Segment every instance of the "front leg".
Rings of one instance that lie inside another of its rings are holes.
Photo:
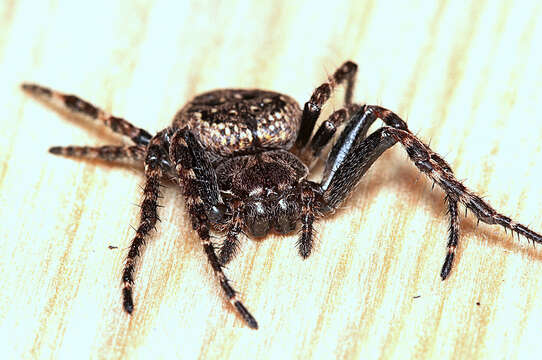
[[[377,119],[381,119],[385,124],[391,127],[409,132],[407,125],[401,118],[391,111],[382,107],[373,105],[366,105],[351,122],[341,134],[340,138],[330,154],[328,161],[329,170],[341,163],[341,154],[346,154],[355,142],[351,139],[356,139],[357,142],[366,138],[369,128]],[[449,226],[449,233],[447,246],[448,250],[441,272],[441,276],[443,280],[448,276],[451,270],[459,238],[459,229],[458,202],[447,195],[446,202],[448,206]],[[442,158],[436,160],[444,171],[453,176],[453,173],[450,167]]]
[[[188,211],[192,222],[193,229],[197,232],[214,274],[229,301],[249,326],[254,329],[258,328],[257,322],[243,304],[237,299],[235,291],[223,271],[222,265],[216,254],[215,248],[210,238],[210,223],[222,221],[225,215],[225,207],[218,191],[218,186],[215,173],[205,152],[201,145],[194,135],[187,129],[176,130],[171,140],[170,157],[180,184],[183,189]]]
[[[151,230],[155,228],[156,223],[159,218],[157,213],[158,199],[160,196],[160,181],[164,173],[168,172],[167,161],[167,146],[164,146],[164,137],[162,132],[151,139],[150,143],[147,148],[144,161],[146,181],[143,194],[144,198],[141,207],[140,222],[133,239],[126,259],[122,277],[123,285],[123,306],[126,312],[131,314],[134,308],[133,297],[133,292],[134,276],[136,265],[136,260],[140,255],[147,237]]]
[[[397,142],[394,139],[385,135],[382,128],[376,131],[363,141],[367,130],[377,117],[377,113],[371,108],[357,111],[341,134],[338,141],[334,145],[326,162],[326,166],[322,181],[318,184],[305,180],[302,184],[301,196],[302,208],[300,220],[301,224],[301,233],[298,243],[299,254],[305,259],[309,256],[313,247],[314,236],[313,226],[315,219],[323,214],[332,212],[343,202],[357,184],[363,175],[382,153]]]
[[[351,118],[331,150],[327,158],[322,183],[324,188],[327,188],[336,171],[340,168],[345,161],[346,156],[350,154],[350,157],[354,157],[356,152],[351,149],[364,140],[370,127],[379,117],[386,125],[408,131],[407,124],[394,113],[379,106],[369,105],[365,105],[358,110]],[[365,155],[360,155],[359,158],[364,158]],[[356,162],[355,158],[353,161]]]
[[[472,211],[477,218],[481,221],[488,224],[496,224],[519,234],[536,243],[542,243],[542,235],[538,234],[527,227],[499,213],[477,195],[468,189],[449,172],[441,166],[445,161],[411,133],[398,129],[388,128],[388,133],[395,139],[402,144],[410,158],[419,170],[438,184],[447,194],[452,199],[460,202],[467,208]]]
[[[319,197],[321,196],[321,189],[319,185],[313,182],[305,180],[301,185],[301,214],[300,218],[301,226],[300,236],[297,243],[299,255],[304,259],[308,258],[312,252],[315,234],[314,227],[315,220],[321,214],[317,208],[317,204],[322,201]]]
[[[367,124],[377,117],[375,111],[367,106],[355,115],[345,130],[346,134],[341,134],[341,139],[336,143],[327,160],[323,178],[320,184],[321,190],[321,200],[315,204],[315,208],[323,213],[331,212],[339,206],[353,190],[366,172],[383,152],[398,142],[402,144],[410,158],[419,170],[430,178],[446,192],[450,222],[448,246],[448,253],[441,271],[441,276],[443,280],[448,276],[451,270],[459,235],[459,228],[457,202],[459,202],[472,211],[479,220],[488,224],[498,224],[519,234],[536,243],[542,243],[542,236],[523,225],[497,212],[486,202],[467,188],[455,178],[450,167],[439,155],[435,153],[408,130],[405,123],[394,114],[388,111],[393,121],[387,126],[380,128],[363,140],[360,139],[364,128],[361,124]]]
[[[331,152],[327,163],[332,162],[337,156],[338,151],[345,153],[345,148],[349,147],[348,143],[354,140],[361,141],[365,138],[370,127],[379,117],[386,125],[407,130],[407,126],[405,122],[392,112],[379,106],[371,105],[362,106],[355,104],[350,105],[331,114],[329,118],[321,124],[310,141],[310,146],[302,153],[304,161],[306,158],[309,164],[313,164],[315,159],[319,156],[321,151],[331,140],[339,127],[349,118],[348,123]],[[357,114],[357,116],[352,116],[352,114]]]

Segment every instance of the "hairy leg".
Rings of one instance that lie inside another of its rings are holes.
[[[452,268],[455,255],[459,239],[459,226],[458,205],[458,201],[447,195],[445,199],[446,203],[448,206],[449,225],[448,232],[448,241],[447,245],[448,251],[446,255],[444,263],[442,267],[440,277],[441,275],[442,280],[446,279]],[[453,172],[448,163],[441,158],[433,155],[433,160],[437,162],[446,173],[453,177]]]
[[[458,205],[457,201],[446,195],[446,200],[448,207],[448,213],[450,221],[448,232],[449,234],[447,246],[448,250],[444,263],[442,267],[440,275],[443,281],[445,280],[449,274],[452,268],[456,250],[459,238],[459,226]]]
[[[524,226],[497,212],[486,202],[467,188],[455,178],[449,165],[437,154],[410,132],[403,121],[399,117],[388,110],[375,112],[373,107],[367,106],[355,115],[332,150],[326,164],[324,175],[320,184],[321,190],[321,198],[316,197],[315,209],[325,214],[336,209],[353,190],[364,174],[380,156],[383,152],[398,142],[402,144],[410,158],[419,170],[430,178],[445,191],[450,219],[448,246],[448,252],[441,271],[441,276],[443,280],[448,276],[451,270],[459,237],[458,202],[469,208],[480,221],[490,224],[497,224],[524,236],[533,242],[542,243],[542,236]],[[380,128],[366,138],[362,140],[363,133],[376,118],[382,118],[387,124],[392,125]],[[381,117],[382,113],[387,116]]]
[[[49,148],[49,152],[56,155],[94,159],[99,159],[108,161],[127,160],[143,161],[145,157],[145,151],[146,147],[141,145],[127,146],[115,146],[108,145],[104,146],[93,147],[85,146],[65,146],[61,147],[57,146]]]
[[[368,130],[372,123],[380,118],[387,124],[405,129],[408,129],[407,125],[389,110],[376,106],[362,106],[350,105],[351,111],[356,111],[349,119],[348,123],[335,143],[327,158],[323,178],[319,185],[308,181],[304,182],[302,201],[303,205],[300,218],[302,226],[298,246],[300,255],[304,258],[308,257],[312,251],[314,235],[313,225],[316,218],[323,212],[329,212],[336,208],[346,197],[361,178],[364,173],[381,154],[395,143],[392,139],[383,140],[381,134],[382,130],[378,130],[375,135],[370,136],[371,140],[363,143],[363,147],[359,146],[365,138]],[[341,109],[336,112],[326,121],[321,125],[312,140],[311,145],[318,143],[321,150],[331,139],[339,124],[333,124],[327,128],[326,123],[338,120],[343,122],[348,113],[346,109]]]
[[[212,169],[203,149],[195,137],[189,130],[181,129],[176,132],[171,139],[170,158],[185,196],[188,212],[191,218],[193,228],[197,233],[215,276],[229,301],[238,312],[246,323],[253,329],[257,329],[258,325],[255,319],[241,302],[237,299],[236,292],[232,287],[229,280],[224,273],[222,266],[210,237],[210,217],[215,217],[215,221],[220,221],[224,215],[222,201],[218,192],[218,187],[215,174]]]
[[[133,297],[133,292],[134,276],[136,265],[136,261],[140,255],[150,231],[155,228],[156,223],[159,219],[157,212],[158,202],[160,195],[160,181],[162,177],[169,169],[166,165],[168,157],[167,148],[164,144],[163,132],[159,132],[156,136],[152,138],[145,154],[145,169],[146,181],[143,194],[143,200],[141,204],[140,222],[133,239],[126,259],[122,277],[123,285],[123,306],[126,312],[131,314],[134,308]]]
[[[531,230],[525,226],[499,213],[480,197],[468,189],[449,172],[442,167],[443,159],[412,134],[399,129],[389,128],[387,130],[389,134],[402,144],[410,158],[419,170],[438,184],[447,194],[451,199],[460,202],[471,211],[481,221],[488,224],[496,224],[519,234],[534,242],[542,243],[542,236]]]
[[[232,205],[232,218],[226,229],[226,236],[224,240],[219,249],[218,256],[221,264],[225,265],[231,261],[235,256],[239,249],[239,235],[241,234],[242,230],[243,223],[241,211],[242,207],[242,204],[236,204],[235,201]]]
[[[314,223],[317,217],[320,215],[316,208],[317,197],[319,196],[319,185],[315,183],[306,180],[302,183],[301,200],[301,214],[300,218],[301,224],[301,229],[299,238],[297,243],[299,255],[305,259],[310,256],[313,246],[315,234],[314,233]]]
[[[64,94],[54,90],[39,85],[26,83],[21,85],[24,91],[38,98],[74,113],[93,120],[97,120],[101,121],[115,132],[131,138],[134,143],[138,145],[144,145],[148,144],[152,136],[148,132],[133,125],[124,119],[112,115],[86,101],[81,99],[74,95]]]

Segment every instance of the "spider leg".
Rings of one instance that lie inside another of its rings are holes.
[[[440,275],[443,281],[445,280],[451,271],[459,238],[459,224],[458,207],[458,203],[455,199],[454,201],[450,196],[446,196],[446,200],[448,207],[448,214],[450,218],[449,233],[448,241],[447,245],[448,251],[443,265],[441,271]]]
[[[446,202],[448,206],[448,213],[450,222],[449,229],[448,244],[447,242],[448,251],[441,272],[441,276],[444,280],[447,277],[451,270],[459,238],[459,222],[457,201],[448,196],[446,198]],[[370,105],[365,107],[365,111],[371,111],[370,116],[363,117],[360,126],[358,138],[360,137],[364,139],[370,127],[376,119],[380,118],[389,126],[408,131],[407,124],[394,113],[389,110],[378,106]],[[439,163],[443,170],[453,176],[453,172],[449,165],[441,158],[438,159]],[[330,157],[333,158],[334,154]]]
[[[324,83],[314,90],[309,101],[305,103],[301,120],[301,124],[295,144],[296,147],[300,149],[306,145],[310,138],[317,120],[320,115],[322,107],[330,97],[332,92],[336,86],[346,81],[346,89],[344,101],[346,107],[350,106],[353,93],[355,76],[357,72],[357,65],[352,62],[348,61],[338,68],[328,81]]]
[[[210,238],[210,229],[211,217],[216,217],[215,221],[220,221],[224,214],[224,210],[218,189],[216,175],[212,169],[210,162],[201,145],[189,130],[182,129],[175,132],[171,140],[170,157],[180,182],[183,188],[189,214],[192,222],[193,228],[198,234],[215,276],[229,301],[238,312],[246,323],[253,329],[257,329],[258,325],[255,319],[236,296],[236,292],[232,287],[223,271],[222,265],[216,254],[215,248]]]
[[[367,132],[372,123],[379,118],[388,126],[401,129],[408,132],[407,124],[396,115],[390,111],[377,106],[366,105],[353,115],[331,150],[327,159],[322,180],[320,184],[325,193],[326,201],[331,208],[335,209],[346,197],[376,159],[386,150],[397,142],[382,134],[382,127],[367,137]]]
[[[226,230],[226,236],[224,240],[219,249],[218,256],[219,260],[222,265],[226,265],[228,263],[234,258],[237,253],[239,249],[239,236],[242,231],[242,227],[243,223],[241,211],[241,204],[232,203],[232,218]]]
[[[141,249],[145,244],[147,236],[151,230],[155,228],[156,223],[159,219],[157,214],[158,200],[160,196],[160,179],[169,169],[167,162],[168,157],[167,148],[164,144],[164,133],[160,132],[156,136],[152,138],[147,148],[144,161],[146,181],[143,194],[143,200],[141,204],[140,222],[133,239],[126,259],[122,277],[123,285],[123,306],[126,312],[131,314],[134,308],[133,299],[133,292],[134,276],[137,259],[141,253]]]
[[[459,224],[458,201],[447,195],[445,199],[448,206],[448,210],[447,212],[449,217],[448,240],[447,246],[448,250],[440,275],[443,280],[447,278],[452,268],[454,258],[459,238]],[[453,172],[448,163],[441,158],[434,157],[434,160],[438,162],[442,169],[444,171],[453,177]]]
[[[302,190],[301,200],[302,206],[300,219],[301,223],[301,233],[298,243],[299,254],[304,258],[308,257],[312,250],[314,238],[314,234],[313,225],[316,218],[324,214],[329,213],[336,209],[344,200],[357,184],[363,175],[374,162],[383,152],[396,143],[394,139],[384,133],[385,128],[380,128],[364,140],[352,147],[349,152],[345,155],[340,164],[333,172],[328,172],[329,179],[325,177],[319,184],[305,180],[301,182]]]
[[[480,197],[469,190],[449,172],[442,168],[442,164],[444,160],[416,137],[410,133],[399,129],[388,128],[389,135],[402,144],[410,158],[419,170],[438,184],[447,194],[452,199],[460,202],[467,208],[472,211],[477,218],[481,221],[488,224],[496,224],[519,234],[536,243],[542,243],[542,236],[523,225],[499,213]],[[444,268],[446,268],[446,262]]]
[[[57,146],[49,148],[49,152],[56,155],[94,159],[100,159],[108,161],[112,161],[128,159],[140,161],[143,161],[145,157],[145,146],[140,145],[130,146],[115,146],[107,145],[105,146],[92,147],[86,146],[65,146],[61,147]]]
[[[341,133],[341,137],[337,143],[342,144],[347,141],[346,137],[355,138],[359,141],[365,138],[370,127],[378,118],[381,118],[387,125],[400,128],[407,129],[407,125],[396,115],[392,112],[379,106],[370,105],[362,106],[355,104],[350,104],[349,106],[336,111],[325,121],[319,127],[312,138],[310,143],[309,148],[312,153],[310,154],[314,159],[319,156],[322,149],[328,144],[335,134],[338,127],[347,119],[351,119],[349,123],[351,127],[356,127],[355,133],[351,133],[351,131],[347,129]],[[374,116],[366,116],[359,119],[352,117],[352,114],[359,112],[362,107],[366,111],[374,112]],[[333,159],[337,156],[337,151],[342,147],[335,146],[333,151],[330,154],[330,158]],[[307,163],[313,163],[309,159]]]
[[[347,119],[351,118],[351,115],[360,110],[360,105],[352,104],[350,106],[338,110],[331,114],[328,119],[323,122],[319,127],[312,138],[308,147],[312,157],[317,158],[325,146],[328,145],[335,134],[339,126],[341,126]]]
[[[22,85],[22,89],[28,93],[40,99],[53,104],[59,107],[87,118],[101,121],[115,132],[130,137],[135,144],[140,145],[147,145],[152,137],[148,132],[133,125],[124,119],[112,115],[86,101],[81,99],[74,95],[64,94],[54,90],[39,85],[26,83]]]
[[[299,255],[305,259],[310,255],[313,247],[314,237],[314,223],[319,213],[316,209],[316,205],[317,197],[320,193],[319,185],[306,180],[300,185],[302,186],[301,195],[301,217],[300,215],[301,227],[300,236],[297,244]]]
[[[498,224],[526,237],[533,242],[542,243],[542,236],[522,225],[499,213],[455,178],[450,167],[439,155],[435,153],[408,130],[405,123],[396,115],[386,109],[387,113],[375,111],[375,107],[367,106],[355,114],[330,153],[320,186],[320,195],[317,199],[316,208],[323,213],[332,211],[338,207],[351,192],[365,173],[383,152],[398,142],[402,144],[411,160],[421,172],[430,178],[444,190],[447,196],[448,207],[450,215],[450,227],[448,245],[448,253],[441,271],[441,276],[443,280],[447,277],[451,269],[459,236],[457,203],[460,202],[474,213],[479,220],[488,224]],[[363,134],[364,124],[372,123],[376,118],[382,118],[389,126],[385,126],[375,131],[362,141],[358,136]]]
[[[318,184],[308,181],[302,183],[301,235],[298,242],[299,253],[304,259],[310,255],[313,245],[313,225],[315,218],[323,213],[332,211],[342,202],[361,178],[364,173],[381,154],[396,142],[389,138],[384,141],[380,129],[374,133],[360,146],[365,137],[370,126],[376,119],[381,118],[386,124],[400,128],[407,129],[407,124],[390,111],[377,106],[364,106],[357,112],[351,118],[335,144],[329,154],[324,172],[323,180]]]

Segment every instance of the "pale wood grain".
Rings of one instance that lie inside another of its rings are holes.
[[[542,333],[542,251],[492,226],[478,225],[473,217],[461,218],[461,238],[456,265],[449,279],[443,283],[438,276],[445,253],[447,223],[442,193],[420,175],[399,146],[385,153],[341,210],[320,222],[317,251],[305,262],[297,256],[294,237],[270,236],[263,241],[243,240],[243,252],[227,269],[243,300],[260,322],[259,331],[249,330],[226,303],[214,281],[196,236],[192,233],[178,189],[166,188],[158,232],[154,234],[143,256],[136,284],[136,310],[131,318],[121,311],[119,272],[137,220],[143,178],[138,168],[59,158],[45,152],[50,145],[122,143],[120,139],[101,127],[65,117],[24,96],[17,86],[23,81],[33,81],[79,95],[154,133],[168,125],[177,108],[196,93],[219,87],[258,87],[287,92],[303,103],[326,76],[348,58],[360,64],[355,100],[386,106],[407,118],[410,128],[450,162],[458,177],[504,213],[541,231],[542,191],[540,187],[542,76],[540,45],[542,30],[540,2],[426,2],[346,1],[330,3],[276,1],[258,5],[250,1],[206,2],[127,1],[119,4],[58,1],[8,1],[0,2],[0,80],[2,135],[0,139],[0,213],[2,233],[0,264],[0,340],[5,358],[387,358],[534,358],[542,349],[539,338]]]

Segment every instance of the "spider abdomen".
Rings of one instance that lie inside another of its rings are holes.
[[[225,156],[258,152],[264,149],[276,148],[289,149],[294,143],[300,124],[301,110],[297,102],[289,96],[270,91],[239,89],[226,89],[207,92],[197,96],[185,105],[175,116],[172,127],[180,128],[187,127],[197,136],[204,147],[218,155]]]

